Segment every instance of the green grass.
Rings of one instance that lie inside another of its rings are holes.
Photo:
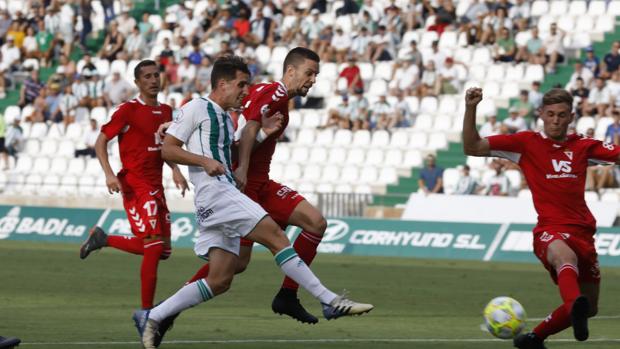
[[[354,299],[373,303],[377,307],[369,314],[359,317],[320,322],[316,326],[302,325],[287,318],[274,315],[270,309],[271,298],[279,286],[281,275],[270,255],[257,252],[247,271],[238,277],[228,293],[184,313],[166,338],[177,343],[163,344],[162,348],[457,348],[511,348],[511,342],[492,341],[490,335],[480,330],[482,308],[493,296],[508,295],[521,301],[532,318],[542,318],[559,303],[559,296],[540,265],[384,258],[319,255],[313,268],[327,286],[337,291],[347,288]],[[138,277],[140,258],[109,249],[90,256],[86,261],[79,260],[76,245],[7,241],[0,241],[0,335],[21,337],[24,348],[140,348],[130,315],[140,302]],[[600,315],[613,317],[593,320],[591,324],[591,338],[605,341],[581,343],[551,341],[548,348],[616,348],[619,343],[608,339],[620,338],[617,332],[620,312],[617,296],[620,292],[620,269],[603,269]],[[176,249],[171,259],[161,264],[157,300],[173,293],[202,263],[187,249]],[[312,313],[319,315],[319,304],[302,291],[302,301]],[[553,338],[571,339],[569,331]],[[272,342],[276,340],[307,340],[303,342]],[[323,339],[342,340],[338,342],[319,342]],[[439,339],[444,341],[432,342],[425,339]],[[527,324],[534,327],[536,321]]]

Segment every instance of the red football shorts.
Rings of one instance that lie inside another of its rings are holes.
[[[296,191],[284,185],[268,179],[268,181],[255,182],[249,181],[245,189],[245,194],[260,205],[279,226],[284,230],[287,228],[289,219],[294,210],[299,203],[306,199]],[[251,246],[253,241],[241,238],[241,246]]]
[[[572,249],[577,256],[578,260],[578,268],[579,274],[578,281],[588,283],[600,283],[600,272],[596,249],[595,248],[593,239],[589,237],[584,237],[579,234],[569,233],[563,233],[555,231],[547,231],[534,234],[533,245],[535,254],[549,272],[552,279],[557,285],[557,277],[555,269],[547,260],[547,252],[549,244],[556,240],[562,240]]]
[[[148,191],[144,191],[136,192],[129,190],[123,192],[123,204],[129,220],[132,232],[135,236],[142,239],[159,235],[162,239],[169,238],[171,234],[170,221],[170,214],[166,204],[163,188]]]

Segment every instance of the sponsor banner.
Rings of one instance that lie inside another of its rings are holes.
[[[317,251],[324,253],[344,254],[370,256],[399,256],[403,257],[522,262],[538,262],[532,251],[532,224],[486,224],[344,218],[340,219],[328,219],[328,228]],[[87,209],[25,206],[0,206],[0,239],[23,240],[81,243],[86,238],[89,228],[97,223],[109,234],[131,236],[130,226],[125,212],[120,210]],[[173,247],[193,248],[198,232],[194,213],[171,213],[171,228]],[[596,245],[601,265],[620,266],[620,228],[599,228],[596,238]],[[288,227],[287,234],[292,242],[301,231],[296,227]],[[264,248],[254,245],[258,249]]]

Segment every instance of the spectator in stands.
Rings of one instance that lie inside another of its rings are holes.
[[[611,79],[607,81],[607,85],[609,89],[610,93],[611,99],[610,103],[612,107],[620,107],[620,70],[616,70],[616,71],[612,73],[612,75]]]
[[[58,74],[63,75],[63,80],[66,80],[68,82],[73,80],[77,71],[76,63],[68,57],[63,54],[59,56],[58,66],[56,72]]]
[[[405,127],[411,127],[414,123],[414,117],[413,113],[410,108],[409,105],[405,99],[406,94],[405,91],[399,91],[397,94],[397,101],[394,107],[394,117],[392,118],[392,122],[389,126],[389,129]]]
[[[87,69],[83,69],[82,73],[77,81],[73,84],[73,92],[79,100],[79,106],[91,109],[95,107],[104,105],[103,92],[103,83],[99,78],[98,74]]]
[[[107,27],[115,18],[116,17],[114,9],[114,0],[101,0],[101,4],[103,8],[104,12],[104,22],[106,26]]]
[[[87,0],[79,0],[79,14],[81,18],[82,22],[82,29],[80,33],[79,42],[80,47],[83,52],[87,51],[87,41],[88,35],[92,32],[93,28],[91,19],[92,13],[94,10],[91,4],[91,1]]]
[[[457,168],[460,172],[460,176],[455,188],[454,195],[475,195],[479,186],[477,180],[470,175],[470,168],[467,164],[462,166],[458,166]]]
[[[403,92],[407,95],[414,95],[418,88],[420,83],[420,72],[418,66],[414,64],[409,59],[397,59],[393,66],[392,77],[389,83],[390,94],[396,96]]]
[[[596,56],[595,55],[592,46],[588,46],[585,50],[585,54],[586,56],[583,60],[583,64],[585,68],[589,70],[593,75],[594,77],[598,77],[600,72],[600,59]]]
[[[565,88],[569,91],[575,89],[577,84],[576,79],[581,78],[585,87],[591,86],[591,82],[595,76],[589,69],[585,68],[582,62],[579,61],[574,64],[574,70],[570,78],[570,79]]]
[[[38,58],[38,47],[36,39],[36,33],[34,27],[28,26],[26,30],[26,35],[23,41],[22,50],[22,54],[25,59],[32,58]]]
[[[370,45],[372,41],[372,37],[370,35],[367,27],[362,26],[358,34],[353,37],[350,50],[351,50],[351,54],[357,55],[355,56],[359,57],[363,57],[367,62],[370,58]]]
[[[616,110],[612,110],[613,123],[608,126],[605,135],[605,142],[617,145],[620,145],[620,111]]]
[[[456,94],[459,90],[460,85],[459,76],[459,72],[455,65],[457,64],[462,66],[466,66],[463,63],[456,61],[451,57],[447,57],[445,60],[444,66],[439,70],[438,87],[436,90],[437,93],[446,94]]]
[[[18,105],[22,108],[27,105],[33,103],[35,99],[39,96],[40,92],[44,85],[39,78],[39,70],[34,70],[30,73],[30,77],[24,81],[20,90],[20,96],[19,100]]]
[[[355,54],[350,54],[347,61],[348,62],[347,66],[339,73],[339,78],[345,78],[347,82],[347,89],[351,94],[356,89],[362,89],[363,91],[364,85],[361,75],[361,72],[359,68],[356,63],[357,60]]]
[[[154,27],[152,23],[150,23],[149,19],[150,15],[147,11],[141,15],[143,16],[142,17],[140,23],[138,23],[138,27],[140,28],[140,32],[144,38],[146,43],[147,42],[151,42],[154,37]]]
[[[3,9],[1,10],[0,11],[0,43],[3,43],[7,33],[9,29],[12,22],[12,20],[7,10]]]
[[[487,177],[484,183],[485,188],[483,194],[491,196],[508,196],[510,191],[510,183],[508,177],[505,175],[503,163],[495,159],[490,163],[490,168],[494,171],[492,176]]]
[[[112,74],[112,79],[106,83],[103,89],[103,98],[105,102],[105,106],[109,108],[115,107],[121,103],[129,100],[136,92],[133,86],[129,83],[122,77],[120,72],[114,71]]]
[[[389,124],[389,120],[394,112],[392,105],[388,102],[385,94],[382,94],[377,101],[373,105],[371,108],[370,120],[371,128],[374,129],[387,129]]]
[[[557,28],[557,23],[552,23],[550,26],[550,32],[543,42],[543,46],[545,50],[545,63],[547,66],[547,73],[551,74],[555,74],[556,70],[556,65],[559,63],[563,63],[565,58],[565,54],[563,41],[565,33]]]
[[[39,20],[37,23],[38,31],[36,35],[36,39],[38,47],[38,58],[41,59],[41,66],[46,67],[50,66],[53,56],[56,44],[59,41],[55,39],[53,34],[47,29],[46,24],[44,20]]]
[[[538,27],[534,26],[531,31],[531,36],[528,40],[525,46],[519,47],[519,52],[517,56],[517,61],[526,61],[532,64],[544,64],[545,60],[545,49],[543,46],[543,42],[539,36],[539,32]]]
[[[431,96],[435,96],[439,93],[438,89],[439,85],[439,78],[435,68],[435,64],[433,60],[429,60],[422,74],[420,89],[418,93],[419,97]]]
[[[417,41],[415,40],[411,40],[410,44],[403,58],[410,61],[412,65],[413,65],[417,66],[420,73],[423,71],[423,59],[422,55],[417,46]]]
[[[330,47],[328,51],[328,57],[327,61],[331,61],[334,56],[336,63],[340,64],[344,62],[351,45],[352,41],[349,33],[344,33],[343,29],[337,26],[335,33],[331,39]]]
[[[431,52],[430,52],[428,57],[425,56],[425,61],[433,61],[434,65],[434,67],[437,71],[441,71],[445,63],[445,61],[447,57],[445,53],[441,50],[439,48],[439,42],[436,40],[432,42],[431,47]]]
[[[584,115],[593,115],[604,116],[608,114],[606,112],[612,100],[610,91],[606,84],[605,80],[600,76],[595,79],[594,87],[590,91],[588,98],[586,102],[583,106],[584,109],[583,112]]]
[[[351,102],[350,100],[352,112],[349,118],[353,121],[358,119],[367,120],[369,109],[369,103],[368,99],[364,95],[363,89],[354,89],[354,95]]]
[[[578,117],[581,117],[583,114],[584,106],[587,105],[587,101],[589,94],[589,89],[585,86],[584,81],[580,76],[576,80],[576,86],[570,89],[570,93],[574,98],[574,106]]]
[[[9,166],[8,151],[7,153],[6,144],[6,137],[5,139],[6,133],[6,123],[4,115],[0,115],[0,158],[4,163],[4,167],[1,169],[6,170],[8,170]]]
[[[373,64],[377,61],[388,61],[394,59],[396,55],[395,47],[398,40],[394,31],[393,25],[388,28],[380,24],[377,29],[377,33],[373,37],[372,41],[369,47],[371,51],[370,60]]]
[[[529,20],[531,11],[530,5],[528,1],[522,0],[516,0],[514,4],[509,9],[508,13],[508,17],[513,20],[520,19],[524,19]]]
[[[22,127],[20,125],[21,120],[20,116],[16,116],[13,121],[11,125],[7,129],[5,139],[6,151],[9,156],[15,158],[16,163],[18,158],[18,153],[22,151],[24,147],[25,143],[25,139]],[[7,164],[8,167],[8,161]]]
[[[515,59],[516,51],[516,45],[514,40],[511,36],[508,28],[504,27],[499,30],[499,36],[493,48],[494,52],[494,60],[497,62],[511,62]]]
[[[170,86],[174,89],[172,90],[177,89],[184,93],[188,92],[193,87],[195,80],[197,71],[195,65],[191,64],[188,57],[183,57],[182,62],[177,69],[178,81],[177,86]]]
[[[477,0],[473,0],[470,4],[464,15],[461,19],[462,22],[467,23],[477,23],[486,16],[489,12],[487,5],[483,1]]]
[[[138,60],[145,55],[146,47],[146,43],[144,37],[140,31],[139,27],[136,25],[133,29],[128,35],[124,45],[124,49],[130,59],[134,59]]]
[[[527,123],[531,123],[534,119],[534,108],[533,104],[529,100],[529,92],[526,90],[521,90],[519,94],[519,99],[512,104],[518,111],[519,116],[523,118]]]
[[[124,46],[125,39],[118,29],[118,24],[116,21],[112,21],[109,28],[110,30],[106,36],[103,44],[101,49],[98,54],[99,58],[105,59],[111,62],[115,60],[117,56],[122,50]]]
[[[538,119],[538,110],[542,105],[543,94],[540,90],[541,83],[539,81],[535,81],[531,83],[531,88],[528,93],[528,100],[532,105],[534,109],[534,113],[535,119]]]
[[[484,138],[490,136],[500,134],[500,129],[501,125],[497,120],[496,114],[492,114],[487,116],[487,120],[481,127],[479,131],[480,136]]]
[[[427,194],[436,193],[443,193],[443,168],[436,166],[436,159],[434,155],[430,154],[426,158],[426,165],[420,172],[418,183],[419,187],[423,193]]]
[[[63,121],[63,115],[60,107],[61,97],[60,92],[61,86],[57,83],[51,83],[48,88],[45,99],[45,113],[44,111],[45,122],[50,121],[56,123]]]
[[[353,110],[349,100],[349,96],[343,93],[341,103],[339,103],[337,107],[328,111],[328,119],[325,125],[320,125],[317,129],[335,128],[339,128],[343,123],[343,119],[350,121],[349,116],[353,114]],[[351,128],[350,124],[347,128],[347,130]]]
[[[97,138],[99,134],[99,130],[96,119],[89,119],[90,128],[84,133],[84,140],[85,148],[75,150],[75,157],[88,156],[92,158],[96,157],[95,149],[95,145]]]
[[[173,90],[180,86],[179,84],[178,71],[179,65],[176,61],[175,55],[168,57],[168,62],[165,66],[165,75],[164,73],[165,80],[161,90],[166,91]]]
[[[617,71],[620,66],[620,41],[614,41],[611,47],[610,52],[605,55],[603,61],[601,62],[600,73],[601,76],[606,79],[609,79],[615,71]]]
[[[68,83],[64,88],[63,92],[60,98],[60,109],[63,116],[64,125],[66,131],[68,125],[76,121],[76,115],[77,109],[79,105],[79,101],[77,97],[72,93],[72,86]]]
[[[505,119],[502,123],[508,128],[508,132],[511,134],[527,130],[527,123],[523,117],[519,114],[519,110],[516,106],[509,107],[509,118]]]
[[[14,44],[14,37],[9,34],[6,38],[6,43],[0,48],[0,52],[2,56],[2,60],[0,63],[0,71],[5,72],[10,72],[18,70],[20,64],[21,56],[21,52],[19,48]]]
[[[195,82],[194,86],[196,87],[197,92],[203,95],[207,92],[210,87],[210,83],[212,67],[211,61],[208,56],[203,56],[200,65],[197,69]]]

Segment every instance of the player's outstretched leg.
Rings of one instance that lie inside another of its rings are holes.
[[[514,347],[521,349],[547,349],[544,345],[543,340],[537,336],[533,331],[532,332],[520,334],[515,337],[513,341]]]
[[[301,304],[297,296],[297,291],[286,288],[281,288],[280,290],[274,298],[272,302],[272,309],[274,313],[282,315],[288,315],[297,320],[303,323],[315,324],[318,322],[318,318],[306,311],[306,310]]]
[[[95,226],[90,229],[88,238],[86,240],[80,247],[80,258],[83,259],[87,258],[90,253],[96,250],[98,250],[107,245],[107,241],[108,237],[102,229],[97,226]]]
[[[590,306],[587,297],[580,295],[574,302],[572,306],[571,313],[571,321],[573,329],[574,334],[574,338],[579,341],[586,341],[589,335],[588,324],[588,318],[590,310]]]

